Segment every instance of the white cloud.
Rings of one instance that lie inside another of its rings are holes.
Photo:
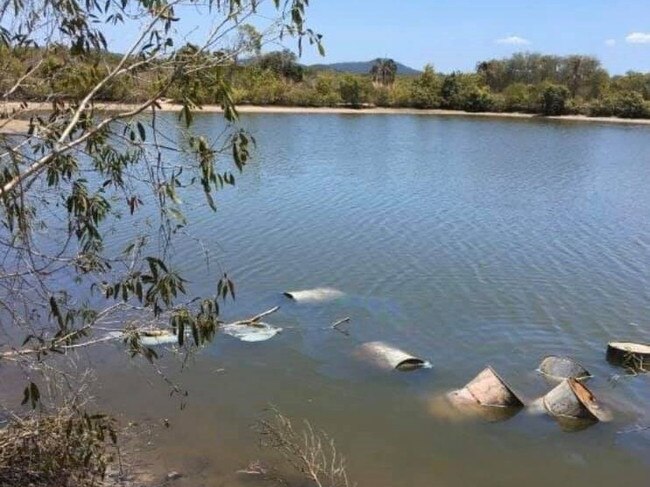
[[[496,40],[497,45],[498,44],[511,45],[527,45],[531,44],[530,41],[524,38],[517,36],[512,35],[514,36],[510,36]]]
[[[605,41],[605,45],[612,47],[616,45],[616,40],[614,39],[608,39],[606,40]]]
[[[629,34],[625,39],[627,43],[638,44],[650,44],[650,33],[636,32]]]

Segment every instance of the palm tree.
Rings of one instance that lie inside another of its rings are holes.
[[[394,83],[397,70],[397,66],[394,60],[387,58],[377,58],[372,65],[370,72],[374,83],[383,86],[389,86]]]

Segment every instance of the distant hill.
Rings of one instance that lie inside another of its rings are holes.
[[[350,62],[344,62],[328,64],[317,64],[306,66],[307,68],[315,70],[326,70],[357,74],[368,74],[375,60],[370,61]],[[404,75],[416,75],[421,73],[421,71],[412,68],[398,62],[396,62],[397,66],[397,74]]]

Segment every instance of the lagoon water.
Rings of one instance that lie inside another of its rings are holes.
[[[189,392],[182,410],[163,381],[148,367],[108,354],[101,373],[106,384],[97,392],[105,405],[124,411],[127,418],[159,425],[145,456],[156,476],[174,470],[184,473],[177,486],[258,485],[234,472],[254,459],[270,459],[259,447],[251,426],[269,404],[327,431],[347,458],[350,477],[361,486],[571,486],[647,485],[650,477],[650,431],[638,427],[650,424],[650,376],[617,377],[622,371],[604,362],[606,342],[615,339],[650,341],[650,128],[642,127],[513,120],[387,115],[246,115],[243,122],[257,138],[256,156],[233,187],[220,193],[218,212],[210,213],[198,191],[191,203],[189,231],[212,253],[208,266],[196,242],[174,249],[177,266],[191,279],[192,291],[210,293],[224,268],[237,284],[237,300],[224,308],[225,317],[235,319],[281,305],[267,320],[285,330],[268,342],[246,343],[221,335],[181,370],[180,361],[167,352],[160,365]],[[588,386],[614,410],[614,421],[566,433],[551,418],[522,413],[504,422],[460,421],[430,409],[430,398],[464,384],[489,363],[524,397],[533,399],[551,388],[534,370],[547,354],[570,354],[596,376]],[[428,359],[434,368],[407,373],[377,371],[358,361],[353,349],[365,341],[384,340]],[[285,298],[281,291],[327,286],[342,290],[346,295],[330,302],[297,304]],[[217,133],[220,126],[215,114],[198,117],[199,128]],[[329,329],[332,322],[349,315],[348,336]]]

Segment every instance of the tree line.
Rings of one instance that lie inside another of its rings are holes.
[[[190,76],[178,81],[168,92],[173,100],[180,101],[181,94],[190,86],[194,98],[203,103],[220,103],[219,84],[212,82],[225,76],[231,84],[233,101],[238,104],[303,106],[307,107],[366,106],[462,110],[472,112],[519,112],[548,115],[578,114],[590,116],[613,116],[627,118],[644,118],[650,116],[650,73],[629,72],[624,75],[611,76],[595,57],[581,55],[559,56],[531,53],[517,53],[508,58],[479,62],[473,72],[438,73],[428,64],[419,75],[400,75],[393,59],[377,58],[368,74],[353,74],[311,69],[300,64],[295,53],[288,50],[261,53],[258,36],[254,29],[247,27],[240,30],[241,43],[247,46],[247,57],[220,64],[214,76],[204,74],[201,80]],[[106,52],[78,57],[67,47],[55,45],[47,48],[47,56],[30,48],[0,48],[0,90],[10,86],[33,66],[33,59],[43,60],[30,83],[26,83],[11,94],[11,98],[19,100],[50,100],[64,94],[84,91],[121,58]],[[159,88],[157,67],[149,65],[146,70],[138,71],[104,86],[96,98],[104,101],[135,102],[146,99]],[[187,45],[184,49],[191,54],[193,46]]]

